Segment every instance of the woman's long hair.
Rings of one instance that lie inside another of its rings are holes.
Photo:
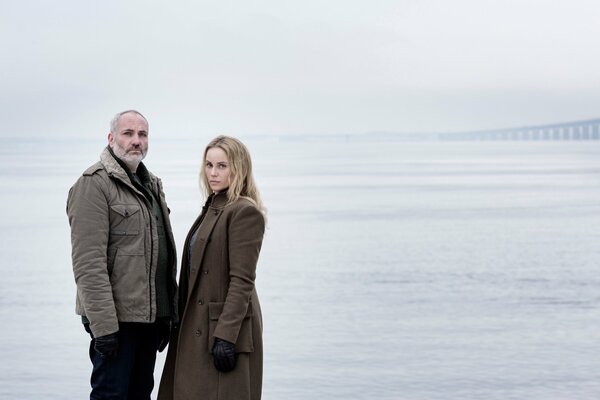
[[[232,137],[220,135],[209,142],[204,152],[203,158],[203,162],[200,174],[200,183],[206,197],[210,196],[212,193],[205,170],[206,158],[209,149],[217,147],[223,150],[226,155],[231,169],[229,187],[227,191],[228,199],[227,204],[233,203],[240,198],[245,198],[249,200],[265,215],[266,210],[263,204],[252,173],[252,164],[250,154],[245,145],[239,140]]]

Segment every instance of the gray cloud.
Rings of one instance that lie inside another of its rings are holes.
[[[348,133],[374,130],[399,131],[463,130],[597,117],[600,109],[600,59],[594,52],[600,39],[600,4],[593,1],[552,2],[529,0],[484,1],[324,1],[286,2],[279,1],[235,2],[180,1],[170,2],[83,2],[71,1],[55,3],[37,1],[8,3],[0,18],[0,42],[5,53],[0,96],[3,136],[52,134],[91,135],[104,134],[108,118],[118,110],[135,107],[147,114],[153,127],[170,134],[259,133]]]

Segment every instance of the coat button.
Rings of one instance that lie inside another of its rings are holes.
[[[195,335],[197,336],[201,336],[202,332],[200,329],[198,329],[195,331]]]
[[[201,299],[197,301],[199,302],[198,303],[199,305],[203,305],[203,300]]]
[[[206,270],[205,269],[204,274],[208,274],[208,270]]]

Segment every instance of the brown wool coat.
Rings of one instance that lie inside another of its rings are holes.
[[[158,400],[229,400],[260,399],[262,388],[262,319],[261,310],[255,287],[256,267],[263,238],[265,223],[262,213],[247,199],[240,199],[225,207],[227,193],[215,195],[211,198],[192,227],[185,243],[180,277],[179,308],[180,323],[179,329],[174,331],[169,347],[158,394]],[[211,351],[215,336],[235,344],[237,356],[236,368],[231,372],[221,373],[214,366]],[[190,243],[193,232],[200,225],[194,242]],[[187,257],[191,246],[192,258]]]

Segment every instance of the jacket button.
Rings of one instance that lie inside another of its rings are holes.
[[[205,269],[204,274],[208,274],[208,270],[206,270]]]
[[[195,335],[197,336],[201,336],[202,332],[200,329],[198,329],[195,331]]]
[[[201,299],[197,301],[199,302],[198,303],[199,305],[203,305],[203,300]]]

